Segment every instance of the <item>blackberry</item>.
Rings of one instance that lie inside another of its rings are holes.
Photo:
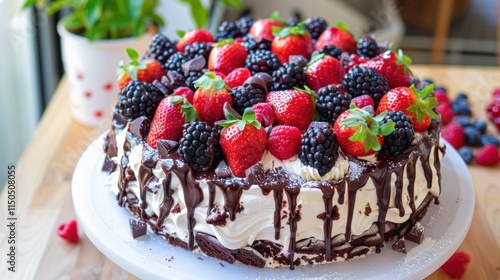
[[[300,20],[296,17],[292,17],[287,20],[287,25],[288,27],[292,27],[297,26],[300,22]]]
[[[217,152],[219,140],[217,131],[206,123],[201,121],[196,121],[191,123],[185,123],[183,131],[183,135],[179,142],[179,147],[177,151],[180,157],[192,167],[196,171],[208,171],[213,166],[215,166],[215,156]]]
[[[195,81],[201,77],[205,73],[202,71],[189,71],[187,76],[186,74],[185,76],[185,80],[186,86],[195,91],[196,89],[194,85],[194,81]]]
[[[257,51],[249,54],[245,62],[245,67],[249,69],[252,75],[260,72],[264,72],[270,74],[271,74],[281,66],[279,59],[275,54],[270,51],[266,50]]]
[[[324,19],[320,17],[310,17],[305,20],[305,28],[311,35],[313,39],[317,40],[319,37],[326,29],[328,25],[325,19]]]
[[[185,45],[185,55],[189,57],[193,57],[193,58],[199,55],[202,55],[208,63],[209,54],[213,48],[211,44],[207,44],[206,42],[193,42],[195,43]]]
[[[242,32],[241,31],[237,25],[233,22],[229,21],[223,21],[219,26],[218,28],[218,32],[216,33],[215,38],[217,42],[227,39],[232,38],[238,38],[243,36]]]
[[[164,65],[165,71],[175,71],[182,74],[183,73],[182,68],[182,64],[194,58],[195,58],[195,56],[190,54],[185,54],[178,52],[177,52],[170,57]]]
[[[123,117],[126,121],[131,121],[141,116],[145,116],[150,119],[153,117],[157,107],[160,102],[165,96],[152,84],[139,81],[132,81],[128,86],[124,88],[120,94],[115,108],[115,112]]]
[[[326,121],[333,124],[340,114],[345,111],[348,110],[352,99],[352,97],[349,93],[345,92],[343,85],[334,85],[332,84],[319,89],[317,92],[316,108],[321,117]]]
[[[325,45],[319,52],[333,57],[339,60],[340,60],[341,56],[343,52],[342,49],[339,48],[333,45]]]
[[[374,101],[376,107],[384,94],[390,90],[390,88],[387,79],[380,74],[374,69],[364,67],[354,66],[345,75],[342,82],[345,88],[346,92],[349,92],[353,98],[358,96],[365,95],[369,95]]]
[[[283,90],[292,89],[295,87],[303,88],[306,83],[307,76],[304,67],[299,66],[293,63],[287,62],[272,73],[273,81],[273,90]]]
[[[323,176],[331,170],[338,157],[338,143],[335,135],[332,131],[330,127],[326,125],[325,127],[309,127],[307,131],[303,134],[300,147],[299,158],[303,164],[317,169],[320,176]]]
[[[378,45],[374,38],[370,36],[364,36],[359,39],[357,45],[357,52],[360,57],[363,57],[372,58],[378,55],[380,52]]]
[[[158,33],[151,38],[149,46],[144,55],[144,59],[154,59],[160,62],[162,65],[166,63],[169,58],[177,51],[176,45],[163,35]]]
[[[235,21],[236,26],[239,28],[243,36],[247,34],[248,34],[249,31],[252,25],[254,24],[255,20],[255,19],[245,16],[246,17],[242,17]]]
[[[406,116],[403,112],[399,111],[394,111],[392,112],[388,112],[382,121],[382,123],[394,122],[395,126],[394,130],[388,135],[384,137],[384,143],[381,149],[383,153],[392,155],[397,156],[402,154],[410,145],[414,139],[414,135],[415,133],[413,128],[411,119]]]
[[[233,107],[238,113],[242,114],[246,108],[250,107],[258,103],[266,102],[266,92],[260,88],[252,86],[251,84],[244,84],[246,85],[236,87],[232,90],[231,94],[233,101]]]
[[[244,46],[248,53],[253,53],[260,50],[271,50],[271,41],[264,38],[259,38],[255,39],[250,36],[245,36],[244,38],[243,36],[242,46]]]

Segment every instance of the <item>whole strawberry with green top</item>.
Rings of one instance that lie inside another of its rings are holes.
[[[291,55],[300,55],[304,57],[309,60],[313,51],[314,51],[314,47],[311,36],[304,27],[305,23],[301,23],[296,26],[283,28],[277,27],[273,27],[273,33],[275,36],[272,42],[271,49],[273,53],[277,55],[281,63],[282,64],[286,63]]]
[[[307,84],[312,90],[317,91],[321,88],[333,84],[337,84],[341,83],[345,74],[345,70],[340,61],[335,58],[331,56],[319,53],[314,55],[308,65],[306,72],[307,78],[306,80]]]
[[[394,122],[383,123],[383,119],[388,112],[384,112],[374,117],[370,113],[351,104],[351,108],[341,113],[334,123],[333,130],[336,135],[340,147],[346,155],[361,156],[365,156],[373,154],[380,150],[384,141],[384,136],[388,135],[394,130],[395,124]]]
[[[263,38],[272,41],[274,38],[273,32],[273,28],[276,27],[284,28],[286,25],[281,22],[280,17],[278,12],[273,12],[273,13],[269,19],[260,19],[255,21],[251,27],[249,31],[249,34],[254,38]]]
[[[317,41],[315,46],[316,50],[321,50],[324,46],[328,45],[332,45],[341,49],[346,52],[351,54],[356,53],[357,49],[357,43],[345,24],[341,22],[337,22],[337,26],[333,26],[325,30],[320,36]]]
[[[387,50],[387,51],[359,65],[360,67],[364,67],[373,68],[387,79],[391,88],[400,87],[405,86],[406,87],[410,85],[410,77],[411,71],[408,69],[412,61],[410,57],[406,55],[399,49],[397,53],[391,50]]]
[[[214,47],[210,53],[208,61],[208,69],[211,71],[219,72],[227,76],[232,71],[237,68],[244,67],[246,59],[248,55],[247,50],[240,44],[235,42],[234,39],[227,39],[214,44]]]
[[[197,89],[194,94],[193,101],[193,106],[198,113],[199,119],[206,122],[211,126],[213,126],[215,122],[224,119],[223,107],[226,102],[232,105],[232,99],[230,93],[231,89],[226,85],[222,78],[217,75],[213,72],[207,72],[193,83]]]
[[[200,29],[193,29],[195,30],[187,31],[188,32],[182,31],[177,31],[177,33],[180,38],[176,45],[177,50],[180,52],[184,52],[184,49],[187,44],[191,44],[197,42],[205,42],[209,44],[214,42],[213,36],[212,35],[208,30]]]
[[[275,117],[275,122],[279,125],[288,125],[297,127],[302,132],[307,129],[313,118],[315,107],[315,95],[308,87],[306,90],[296,89],[270,92],[266,97],[266,102],[272,106]]]
[[[438,119],[439,116],[434,109],[438,103],[436,98],[431,95],[435,86],[431,84],[420,91],[416,89],[414,85],[407,87],[401,87],[395,88],[386,93],[381,99],[375,113],[379,113],[385,111],[401,111],[407,115],[412,121],[413,128],[417,132],[422,132],[428,129],[431,123],[432,119]]]
[[[181,139],[183,130],[183,125],[188,122],[192,122],[197,119],[197,114],[195,110],[185,97],[181,96],[170,96],[163,99],[158,106],[155,112],[146,141],[152,148],[157,148],[157,141],[161,139],[168,140],[178,141]]]
[[[151,83],[155,80],[160,80],[165,73],[161,63],[155,60],[147,60],[139,61],[139,54],[133,49],[127,48],[126,50],[129,57],[131,61],[127,64],[121,63],[120,68],[118,79],[118,89],[120,93],[132,80],[138,80],[144,82]]]
[[[241,119],[239,119],[233,115],[226,108],[224,111],[227,121],[222,122],[220,125],[224,127],[221,133],[220,142],[223,153],[228,164],[234,175],[238,177],[244,177],[247,169],[260,161],[266,149],[267,143],[267,134],[265,130],[258,121],[255,120],[255,114],[252,108],[246,108]]]

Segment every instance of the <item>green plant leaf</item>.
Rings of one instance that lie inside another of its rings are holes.
[[[240,9],[244,7],[243,6],[240,0],[220,0],[220,2],[229,7],[234,8]]]
[[[165,26],[166,24],[164,19],[158,14],[153,12],[149,15],[152,21],[160,26]]]
[[[25,1],[24,5],[23,3],[22,9],[25,9],[29,7],[34,5],[36,2],[36,0],[29,0]]]
[[[181,0],[182,2],[187,3],[189,4],[192,17],[195,22],[196,29],[197,28],[201,28],[205,27],[208,21],[208,11],[203,5],[201,1],[202,0]]]
[[[144,4],[144,0],[128,0],[128,12],[131,21],[136,21],[140,19],[142,11],[142,8]]]
[[[102,1],[96,0],[89,0],[88,2],[86,16],[88,28],[92,28],[101,17],[102,13]]]
[[[55,14],[54,13],[70,6],[70,1],[68,0],[57,0],[48,4],[45,11],[49,15]]]

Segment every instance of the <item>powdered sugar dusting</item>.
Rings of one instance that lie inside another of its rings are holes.
[[[417,246],[409,251],[405,258],[405,261],[410,261],[417,257],[432,247],[436,242],[435,240],[429,237],[428,237],[423,240],[423,242],[418,246]]]
[[[363,173],[365,169],[364,165],[360,164],[362,163],[358,163],[351,161],[349,161],[349,173],[348,173],[351,180],[355,180],[359,178]]]

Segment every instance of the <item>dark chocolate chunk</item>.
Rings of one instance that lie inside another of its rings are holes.
[[[290,55],[289,58],[289,62],[297,65],[302,67],[306,67],[308,63],[308,61],[304,56],[300,55]]]
[[[376,234],[365,239],[364,244],[366,246],[374,246],[380,244],[380,243],[382,240],[381,235],[378,233],[376,233]]]
[[[242,117],[230,104],[226,102],[225,104],[224,102],[223,109],[225,111],[227,111],[232,115],[239,119],[243,118]]]
[[[221,161],[220,161],[218,165],[214,171],[217,176],[221,178],[225,178],[230,177],[232,176],[232,172],[230,168],[227,163],[223,160]]]
[[[250,185],[260,185],[264,184],[265,180],[265,171],[263,165],[259,162],[251,167],[245,171],[247,180]]]
[[[405,238],[410,241],[419,244],[421,244],[424,238],[425,229],[424,228],[419,222],[416,222],[415,224],[407,234],[406,232]]]
[[[178,142],[171,140],[164,140],[162,139],[157,141],[157,146],[159,157],[159,158],[163,159],[167,158],[169,154],[176,150],[179,144],[178,143]]]
[[[204,57],[200,55],[186,62],[181,65],[181,68],[184,73],[185,77],[189,75],[189,72],[194,71],[196,72],[202,70],[206,62]]]
[[[352,247],[349,243],[345,243],[339,246],[332,247],[333,252],[340,256],[342,256],[346,254]]]
[[[129,224],[131,231],[132,237],[135,239],[146,234],[147,228],[147,224],[141,221],[134,219],[130,218],[129,220]]]
[[[149,132],[150,128],[151,122],[147,117],[143,116],[141,116],[132,121],[129,127],[130,132],[134,135],[144,140],[147,136]]]
[[[170,90],[163,84],[159,81],[154,79],[153,84],[164,96],[166,96],[170,94]],[[168,85],[169,83],[168,78],[165,77],[167,76],[162,76],[168,81]]]
[[[407,252],[406,248],[405,239],[403,236],[402,238],[400,238],[392,245],[392,249],[395,251],[406,254]]]
[[[105,158],[103,165],[101,170],[107,172],[113,172],[115,170],[116,166],[116,165],[111,159]]]
[[[309,238],[307,239],[301,240],[297,242],[296,247],[296,252],[302,253],[306,253],[319,254],[320,252],[324,252],[325,248],[325,243],[323,240],[319,240],[314,238]]]
[[[273,80],[272,76],[267,73],[263,72],[258,72],[260,73],[257,73],[253,76],[262,79],[265,83],[267,87],[267,89],[271,89],[273,85]]]
[[[346,241],[345,234],[341,233],[342,234],[338,234],[331,239],[331,246],[335,247],[345,243]]]
[[[218,241],[216,237],[204,233],[198,232],[195,238],[198,245],[201,250],[204,253],[209,256],[225,261],[229,263],[234,263],[236,260],[232,254],[230,250],[225,247]]]
[[[252,86],[254,88],[258,88],[262,90],[267,93],[269,88],[267,85],[267,83],[261,78],[254,76],[252,76],[245,81],[244,84],[248,84]]]
[[[170,82],[174,87],[185,86],[186,84],[183,75],[175,71],[168,71],[167,74],[167,76]]]

